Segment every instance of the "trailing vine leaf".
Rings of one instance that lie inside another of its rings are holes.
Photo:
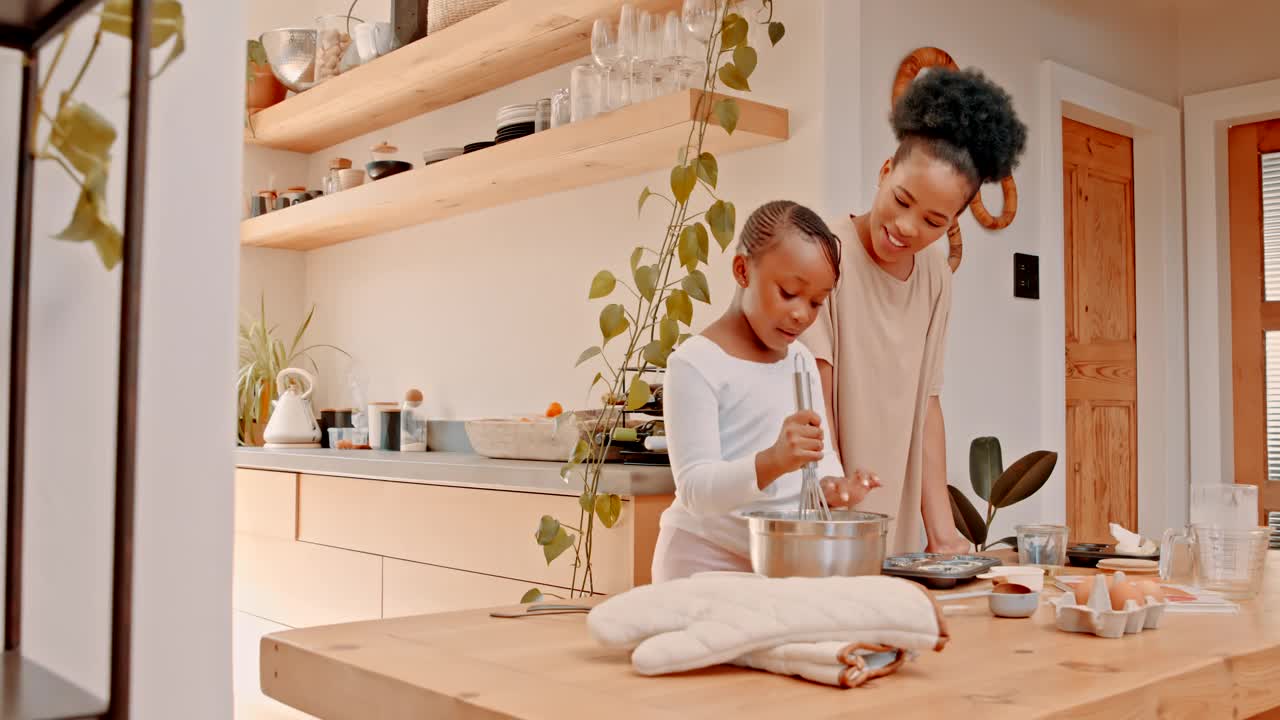
[[[667,314],[671,317],[686,325],[691,325],[693,314],[693,305],[687,293],[683,290],[672,290],[668,295],[666,301]]]
[[[616,286],[616,278],[612,273],[606,270],[601,270],[594,278],[592,282],[589,294],[589,299],[598,299],[607,296],[612,293]]]
[[[121,232],[109,221],[104,194],[106,178],[102,172],[96,170],[88,175],[79,195],[69,226],[53,237],[63,240],[77,242],[89,241],[93,243],[105,268],[112,269],[122,260],[123,240]]]
[[[157,77],[185,51],[184,28],[184,17],[181,3],[177,0],[153,0],[152,5],[151,36],[150,40],[152,49],[158,48],[171,38],[176,38],[168,56],[153,77]],[[132,14],[132,0],[107,0],[104,5],[102,15],[101,31],[131,38]]]
[[[595,386],[601,382],[604,378],[603,373],[597,372],[595,377],[589,387],[589,391],[594,389]]]
[[[636,377],[632,382],[631,386],[628,391],[628,395],[626,405],[626,410],[631,411],[637,410],[649,402],[651,395],[650,387],[647,382]]]
[[[677,347],[693,336],[686,333],[680,335],[677,342]]]
[[[709,253],[709,237],[706,228],[699,221],[693,225],[695,237],[697,242],[698,256],[699,260],[704,263],[708,263]]]
[[[669,349],[663,346],[663,343],[658,339],[647,344],[642,352],[643,359],[650,364],[660,368],[667,368],[667,359],[670,353]]]
[[[683,204],[687,202],[696,186],[697,178],[696,170],[691,165],[681,165],[672,169],[670,181],[673,194],[679,204]]]
[[[730,202],[718,200],[708,209],[706,217],[711,231],[723,251],[732,243],[735,231],[736,217],[736,207]]]
[[[953,486],[948,485],[948,490],[953,517],[958,531],[968,540],[976,546],[980,546],[985,542],[988,530],[982,517],[963,493]]]
[[[549,515],[543,515],[540,521],[539,527],[536,533],[536,539],[539,545],[545,546],[550,544],[561,530],[561,526],[558,520]]]
[[[607,528],[612,528],[617,522],[621,513],[622,505],[620,497],[615,494],[597,496],[595,503],[595,510],[603,525]]]
[[[682,287],[690,298],[709,304],[711,301],[709,288],[707,280],[704,274],[698,270],[693,270],[682,281]]]
[[[712,153],[708,152],[702,152],[695,163],[698,176],[712,188],[716,188],[718,177],[718,161]]]
[[[735,99],[731,98],[722,98],[715,103],[713,111],[719,124],[730,136],[736,128],[740,115],[740,109]]]
[[[638,216],[642,212],[644,205],[648,198],[652,196],[653,194],[647,186],[642,191],[639,198],[637,206],[637,212]]]
[[[588,490],[584,490],[578,499],[580,507],[583,511],[588,513],[593,512],[596,496]]]
[[[525,593],[521,598],[520,603],[525,604],[540,602],[544,599],[542,592],[537,588],[532,588]]]
[[[677,163],[682,166],[687,163],[688,147],[687,145],[681,145],[677,152]]]
[[[585,362],[593,358],[602,354],[602,348],[598,346],[593,346],[583,351],[575,364],[575,367],[581,366]]]
[[[690,271],[696,270],[700,255],[697,236],[693,226],[686,226],[682,230],[678,239],[678,258],[681,265]]]
[[[642,259],[645,249],[643,246],[638,246],[633,251],[630,260],[630,267],[634,273],[634,271]]]
[[[721,66],[718,72],[718,76],[721,82],[726,86],[733,89],[741,91],[750,91],[750,87],[746,77],[742,73],[734,63],[730,62]]]
[[[567,550],[573,546],[574,537],[569,534],[561,526],[554,538],[550,543],[543,546],[544,556],[548,565]]]
[[[622,304],[610,304],[603,309],[600,315],[599,324],[605,344],[629,329],[630,323]]]
[[[590,447],[586,440],[579,439],[568,461],[572,465],[580,464],[586,460],[590,453]]]
[[[785,35],[785,27],[783,23],[779,22],[770,22],[768,30],[768,35],[773,46],[777,45]]]
[[[87,177],[95,173],[103,174],[103,186],[109,165],[109,151],[117,136],[116,131],[105,117],[84,103],[69,102],[57,113],[50,134],[50,144],[75,168]]]
[[[730,13],[725,15],[722,21],[721,52],[726,52],[737,47],[748,38],[749,26],[745,18],[735,13]]]
[[[661,320],[659,324],[659,339],[661,344],[664,349],[670,351],[675,346],[679,336],[679,324],[672,316],[668,315]]]
[[[755,49],[747,45],[741,45],[734,50],[733,57],[733,63],[745,79],[750,77],[757,65],[758,59],[758,55]]]
[[[652,301],[655,294],[658,280],[658,270],[657,266],[651,265],[643,265],[636,268],[634,272],[634,276],[638,291],[646,301]]]

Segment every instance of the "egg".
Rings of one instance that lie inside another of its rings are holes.
[[[1089,576],[1075,584],[1073,590],[1077,605],[1087,605],[1093,591],[1095,581],[1093,576]],[[1109,589],[1112,580],[1113,579],[1109,576],[1104,579]]]
[[[1127,580],[1111,582],[1110,591],[1110,597],[1113,610],[1124,610],[1129,600],[1133,600],[1139,606],[1145,604],[1143,591],[1135,582]]]
[[[1159,584],[1150,580],[1142,580],[1137,582],[1142,593],[1144,600],[1149,597],[1158,602],[1163,602],[1166,598],[1163,590]]]

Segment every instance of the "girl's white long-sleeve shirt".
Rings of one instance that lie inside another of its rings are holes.
[[[776,444],[785,419],[797,411],[795,387],[796,357],[809,369],[814,411],[820,416],[824,433],[824,455],[818,466],[818,478],[844,475],[829,428],[817,365],[811,353],[801,342],[791,343],[786,359],[772,363],[753,362],[731,356],[713,341],[698,335],[686,340],[670,357],[664,380],[664,423],[676,489],[674,504],[663,513],[660,525],[690,532],[742,556],[749,556],[749,539],[746,521],[732,515],[737,510],[762,508],[791,510],[798,507],[802,470],[786,473],[763,490],[759,489],[755,463],[756,454]]]

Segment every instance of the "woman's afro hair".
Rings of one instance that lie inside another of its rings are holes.
[[[936,158],[950,163],[976,183],[974,188],[984,183],[1002,180],[1010,175],[1017,165],[1026,142],[1027,128],[1015,114],[1010,95],[975,69],[958,70],[932,68],[913,81],[894,106],[891,115],[891,125],[900,144],[898,155],[904,157],[916,146],[922,144]]]

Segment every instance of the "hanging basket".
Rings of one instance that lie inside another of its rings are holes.
[[[430,0],[428,7],[428,36],[469,17],[500,4],[503,0]]]

